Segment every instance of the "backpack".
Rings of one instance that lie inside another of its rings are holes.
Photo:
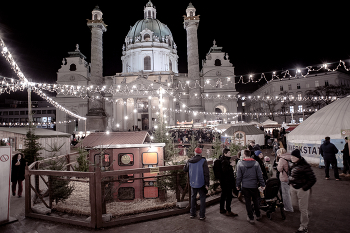
[[[215,179],[217,180],[221,179],[222,169],[222,159],[220,158],[221,159],[216,159],[213,164],[213,168]]]
[[[291,176],[291,168],[292,164],[293,164],[291,160],[288,160],[284,158],[280,158],[286,160],[288,165],[288,171],[286,171],[285,170],[284,167],[282,173],[284,171],[285,172],[287,172],[285,173],[289,176]]]

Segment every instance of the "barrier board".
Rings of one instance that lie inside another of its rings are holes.
[[[10,199],[10,188],[11,168],[11,164],[12,158],[11,151],[11,147],[7,146],[2,146],[4,147],[0,147],[0,200],[0,223],[7,222],[9,221]]]

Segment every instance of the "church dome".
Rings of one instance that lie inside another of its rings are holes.
[[[132,38],[134,38],[140,35],[140,33],[146,29],[148,29],[152,31],[154,35],[160,38],[168,36],[172,36],[170,29],[164,24],[159,21],[158,19],[146,18],[147,19],[139,20],[137,21],[133,27],[131,27],[127,35],[127,37]]]

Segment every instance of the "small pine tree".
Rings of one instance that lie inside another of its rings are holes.
[[[23,153],[28,164],[29,165],[35,161],[39,160],[41,159],[39,151],[43,149],[42,145],[38,142],[39,138],[40,137],[36,135],[35,132],[34,128],[27,130],[26,137],[24,143],[25,149],[19,150]]]
[[[222,145],[219,133],[215,132],[217,133],[214,133],[214,137],[213,148],[214,148],[212,153],[212,157],[218,159],[222,153]]]
[[[89,168],[89,160],[87,158],[88,153],[85,149],[81,148],[79,148],[79,157],[78,155],[77,160],[78,166],[74,166],[74,170],[77,171],[84,172],[88,172]]]
[[[198,142],[196,141],[194,136],[191,137],[190,146],[187,151],[187,156],[190,158],[194,156],[195,154],[194,150],[195,152],[195,150],[198,146]]]

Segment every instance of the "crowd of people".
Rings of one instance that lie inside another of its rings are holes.
[[[169,131],[169,132],[174,139],[175,142],[182,143],[189,143],[192,139],[193,138],[200,143],[212,143],[215,137],[215,132],[213,129],[209,128],[204,128],[206,129],[173,129]]]
[[[256,221],[260,221],[261,217],[260,209],[264,202],[264,191],[266,184],[272,180],[276,181],[280,181],[280,191],[283,211],[295,212],[292,203],[298,207],[301,214],[300,221],[300,226],[296,232],[308,232],[308,224],[309,220],[308,209],[308,204],[311,188],[316,182],[316,178],[311,167],[301,155],[300,151],[296,149],[289,153],[282,147],[276,146],[275,151],[275,159],[272,165],[270,162],[270,157],[264,155],[260,147],[253,142],[251,142],[247,149],[238,152],[237,156],[231,156],[229,149],[224,149],[220,158],[214,161],[213,165],[214,175],[219,182],[222,189],[220,203],[220,213],[229,216],[238,216],[231,209],[231,202],[234,195],[238,197],[240,201],[245,203],[247,214],[247,221],[252,224]],[[201,203],[200,207],[199,220],[205,220],[205,199],[209,184],[209,168],[206,160],[202,155],[202,149],[196,148],[194,157],[188,160],[184,168],[184,172],[189,172],[191,191],[191,203],[190,218],[196,218],[196,198],[198,192],[199,194]]]

